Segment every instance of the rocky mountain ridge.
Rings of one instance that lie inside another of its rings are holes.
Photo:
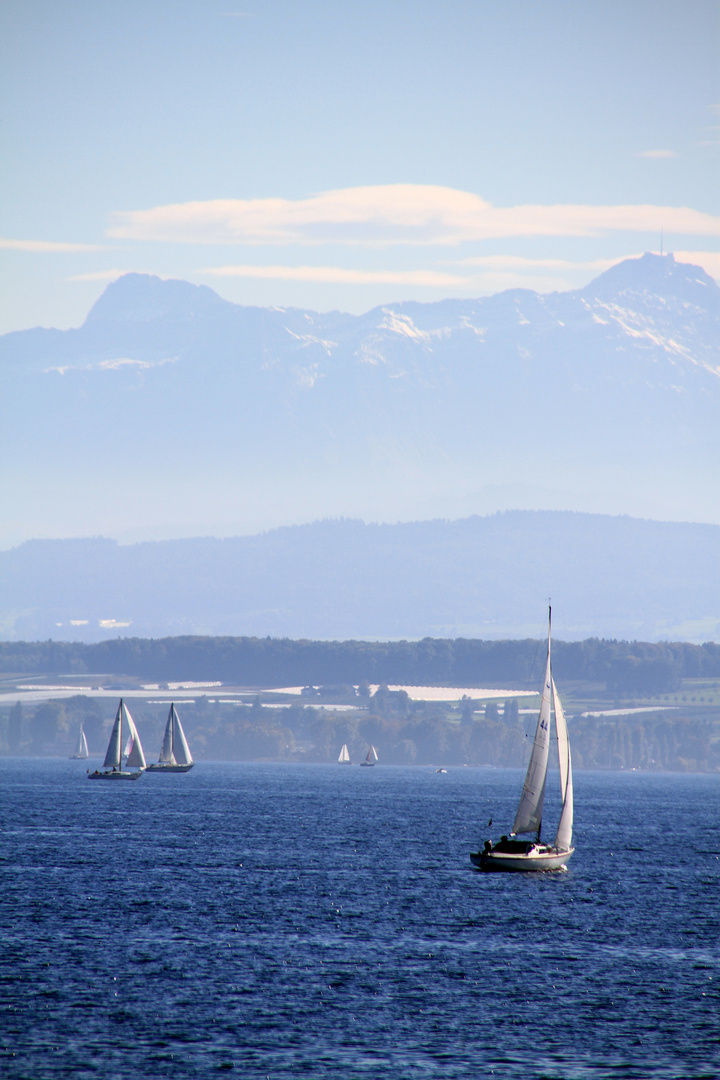
[[[476,300],[389,304],[361,316],[233,305],[205,287],[130,273],[109,286],[78,330],[28,330],[0,338],[3,445],[8,479],[2,493],[20,536],[68,534],[58,523],[79,486],[89,495],[78,532],[121,533],[123,525],[139,519],[170,536],[251,531],[257,527],[341,515],[388,520],[451,516],[511,507],[639,512],[645,516],[720,521],[717,481],[720,460],[720,287],[699,268],[677,263],[671,256],[648,255],[616,265],[580,291],[542,295],[519,289]],[[482,494],[495,491],[497,506]]]

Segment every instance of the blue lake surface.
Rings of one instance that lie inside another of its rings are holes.
[[[716,1078],[720,1073],[719,776],[576,773],[576,851],[566,873],[505,875],[473,871],[468,856],[486,836],[508,830],[521,788],[521,773],[505,770],[393,768],[251,764],[199,764],[187,775],[146,775],[135,783],[88,783],[83,762],[7,759],[0,762],[1,857],[0,1076],[14,1079],[212,1077],[431,1080],[442,1078]]]

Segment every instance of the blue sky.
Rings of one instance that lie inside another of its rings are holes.
[[[716,2],[532,0],[356,3],[272,0],[261,2],[6,0],[0,10],[0,74],[5,167],[0,184],[0,245],[2,249],[0,330],[79,325],[110,279],[134,269],[209,285],[233,302],[360,311],[389,301],[482,295],[519,285],[546,291],[580,286],[619,258],[659,248],[661,227],[667,249],[720,277],[720,5]]]

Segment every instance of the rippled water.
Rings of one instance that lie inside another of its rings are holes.
[[[0,761],[2,828],[0,1075],[10,1078],[265,1077],[354,1078],[675,1078],[717,1077],[720,1072],[720,990],[718,817],[720,778],[579,773],[576,777],[577,849],[566,874],[488,875],[472,870],[467,853],[485,837],[488,817],[504,825],[513,814],[522,778],[515,772],[457,769],[444,774],[417,768],[202,764],[186,775],[146,776],[134,784],[88,783],[80,761]]]

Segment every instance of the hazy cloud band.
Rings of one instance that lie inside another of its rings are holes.
[[[587,237],[609,232],[658,232],[661,226],[676,235],[720,236],[720,217],[683,207],[664,207],[649,205],[603,206],[574,205],[495,207],[473,193],[438,186],[399,184],[328,191],[302,200],[270,199],[239,200],[229,199],[184,203],[113,214],[109,235],[125,239],[187,243],[260,244],[276,243],[381,245],[402,244],[451,244],[497,238],[545,236],[566,237]]]

